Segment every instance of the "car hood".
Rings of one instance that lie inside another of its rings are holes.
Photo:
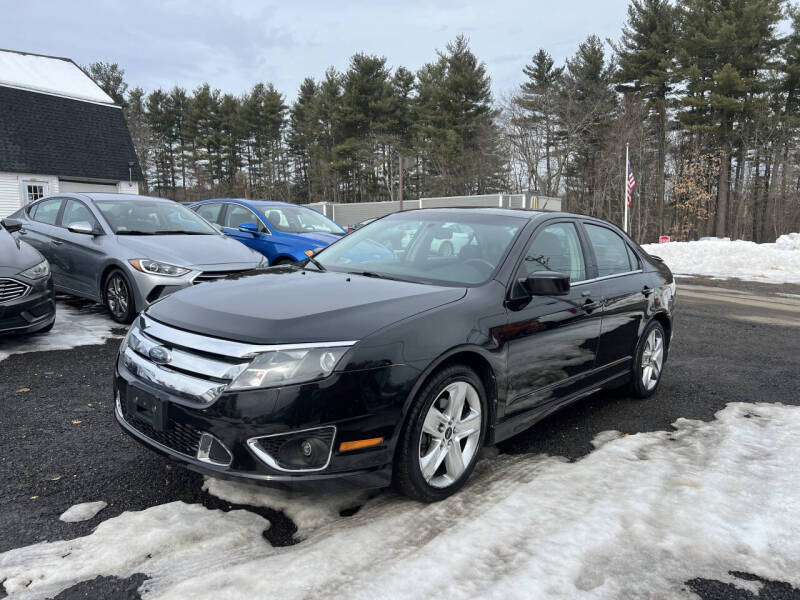
[[[14,275],[39,263],[44,260],[41,254],[31,246],[23,241],[18,240],[8,233],[4,228],[0,227],[0,275],[10,276]]]
[[[203,269],[223,265],[230,267],[240,266],[242,268],[247,268],[259,263],[261,255],[233,239],[222,235],[158,235],[136,236],[116,235],[117,243],[129,254],[128,258],[147,258],[181,266]]]
[[[300,240],[316,242],[319,245],[328,245],[341,238],[345,234],[339,235],[323,232],[307,232],[309,233],[289,234],[283,234]]]
[[[443,287],[373,278],[332,272],[301,271],[290,267],[279,267],[257,274],[202,284],[178,291],[152,305],[146,314],[163,323],[200,334],[256,344],[266,344],[361,340],[378,329],[421,312],[458,300],[466,294],[466,288]]]

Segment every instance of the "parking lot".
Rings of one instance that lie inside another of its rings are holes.
[[[662,386],[652,398],[640,402],[615,391],[595,395],[557,414],[485,454],[476,478],[463,494],[433,508],[411,503],[385,491],[372,498],[362,495],[291,498],[257,488],[210,484],[223,499],[204,491],[204,478],[152,453],[122,433],[114,421],[111,372],[123,330],[90,303],[59,299],[60,318],[51,334],[28,338],[11,338],[0,340],[0,399],[3,409],[0,459],[0,565],[0,580],[13,577],[13,589],[23,589],[39,575],[48,579],[47,545],[21,551],[28,574],[14,574],[18,549],[44,541],[77,540],[118,515],[178,501],[229,512],[238,519],[260,518],[264,549],[290,546],[276,556],[289,560],[293,552],[305,552],[319,527],[338,535],[351,515],[367,512],[378,528],[422,526],[433,510],[438,524],[419,536],[402,539],[400,554],[404,560],[434,543],[452,523],[471,517],[480,522],[490,500],[510,483],[528,483],[536,478],[542,454],[571,462],[600,452],[602,440],[644,432],[668,431],[679,418],[709,421],[730,402],[800,404],[796,381],[800,349],[800,287],[682,277],[679,286],[674,342]],[[152,572],[143,558],[122,568],[82,565],[88,570],[74,586],[32,587],[30,597],[48,597],[47,589],[62,593],[56,597],[137,597],[155,572],[154,589],[163,591],[165,566],[154,561]],[[687,575],[682,587],[704,598],[797,598],[800,593],[783,579],[767,581],[749,577],[740,557],[722,565],[718,556],[715,570]],[[74,503],[104,501],[109,505],[91,520],[63,523],[58,517]],[[356,572],[346,581],[338,580],[341,593],[366,592],[365,573]],[[776,573],[799,572],[797,558],[776,555]],[[325,581],[310,581],[307,588],[286,591],[289,597],[313,595]],[[617,577],[625,591],[624,566],[606,567],[610,577]],[[642,565],[633,566],[627,576],[641,575]],[[721,581],[718,573],[729,570],[738,573]],[[709,520],[724,518],[708,506]],[[758,505],[743,505],[741,511],[759,511]],[[471,514],[468,502],[474,502],[476,514]],[[763,557],[753,555],[753,564],[759,564]],[[585,500],[575,496],[576,508]],[[598,437],[605,430],[618,433]],[[557,544],[556,534],[547,539]]]

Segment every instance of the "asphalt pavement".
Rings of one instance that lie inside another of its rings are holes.
[[[177,500],[224,509],[236,508],[201,491],[202,477],[152,453],[121,432],[113,419],[112,370],[120,339],[113,339],[104,344],[64,350],[15,354],[0,362],[0,552],[46,540],[69,539],[88,534],[98,523],[121,513]],[[621,391],[605,392],[588,398],[544,420],[531,429],[502,444],[500,451],[512,453],[546,453],[576,459],[592,451],[591,441],[598,432],[611,429],[629,433],[667,429],[680,417],[709,420],[729,402],[778,402],[800,405],[797,377],[800,372],[800,286],[775,285],[691,278],[679,279],[674,336],[662,384],[654,397],[637,401]],[[685,584],[702,598],[800,598],[800,592],[781,582],[766,582],[758,596],[736,589],[736,595],[721,582],[697,579]],[[101,578],[75,586],[58,597],[138,597],[139,574],[125,580]],[[264,535],[274,546],[294,543],[295,525],[284,515],[268,509],[258,509],[273,525]],[[89,521],[65,524],[57,518],[72,504],[103,499],[109,506]]]

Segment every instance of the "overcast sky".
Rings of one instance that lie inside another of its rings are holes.
[[[462,32],[469,37],[473,51],[486,63],[496,95],[514,90],[522,80],[522,68],[539,47],[545,47],[559,63],[575,52],[578,43],[591,33],[617,40],[626,17],[627,0],[525,0],[459,1],[375,0],[364,2],[290,0],[278,3],[220,0],[135,0],[130,2],[14,0],[0,0],[0,48],[69,57],[83,65],[98,60],[120,63],[131,87],[139,85],[148,90],[177,84],[190,89],[205,81],[226,92],[243,93],[258,81],[271,82],[291,100],[304,76],[321,77],[330,64],[342,71],[353,53],[363,52],[385,56],[392,67],[403,65],[414,70],[435,57],[435,51]]]

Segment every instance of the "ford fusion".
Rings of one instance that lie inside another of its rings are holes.
[[[11,333],[30,333],[49,331],[53,326],[56,314],[53,283],[48,262],[42,255],[27,243],[14,239],[6,228],[4,221],[4,226],[0,226],[0,334]],[[14,230],[17,225],[9,225],[9,229]]]
[[[19,230],[14,234],[37,248],[50,262],[56,291],[87,298],[105,303],[113,320],[129,324],[137,313],[158,298],[179,288],[268,265],[262,256],[225,236],[189,209],[171,200],[123,194],[93,193],[69,193],[42,199],[14,213],[8,220]]]
[[[393,214],[355,231],[303,262],[181,290],[151,305],[133,324],[121,347],[115,375],[116,418],[125,431],[148,446],[195,469],[217,476],[294,488],[379,487],[394,483],[403,493],[423,501],[437,501],[457,491],[470,476],[482,446],[513,436],[553,411],[602,388],[627,386],[640,399],[657,391],[671,340],[675,286],[669,269],[608,222],[570,214],[496,209],[427,209]]]

